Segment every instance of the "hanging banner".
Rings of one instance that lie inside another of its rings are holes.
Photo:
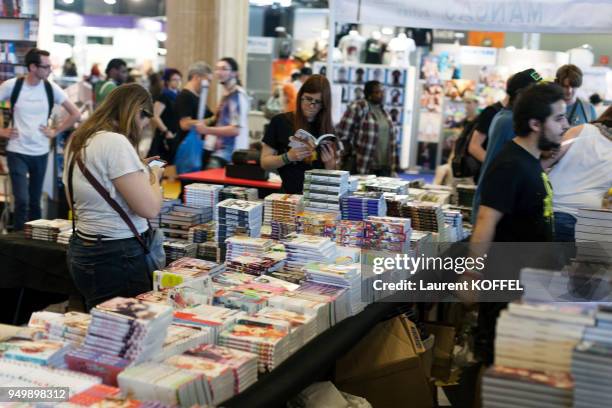
[[[410,0],[335,0],[332,2],[336,21],[341,22],[456,30],[550,33],[612,33],[612,1],[608,0],[438,0],[434,1]]]

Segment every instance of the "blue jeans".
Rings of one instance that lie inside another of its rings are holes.
[[[40,219],[41,217],[41,205],[40,205],[42,190],[47,164],[48,154],[37,156],[33,156],[12,152],[7,152],[7,160],[15,204],[14,230],[17,231],[23,230],[26,221]]]
[[[143,248],[135,238],[107,241],[85,241],[75,234],[71,239],[67,255],[68,267],[76,287],[85,299],[85,303],[87,310],[107,300],[117,296],[130,297],[152,290],[152,278],[148,270]]]
[[[555,241],[560,242],[575,242],[575,227],[577,220],[573,215],[567,213],[559,212],[554,212],[555,228]]]

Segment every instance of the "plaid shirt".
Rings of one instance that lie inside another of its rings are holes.
[[[344,144],[347,155],[356,154],[356,168],[358,174],[368,174],[370,173],[376,151],[378,139],[379,127],[374,114],[371,110],[370,105],[364,98],[356,101],[349,105],[336,129],[336,134]],[[389,128],[391,131],[389,142],[391,150],[391,172],[395,173],[397,162],[397,131],[392,122],[388,113],[383,109]]]

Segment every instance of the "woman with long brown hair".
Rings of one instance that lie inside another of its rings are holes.
[[[65,169],[63,177],[69,202],[76,220],[76,228],[70,243],[68,253],[68,266],[77,288],[85,298],[87,309],[116,296],[131,297],[151,289],[151,277],[145,256],[144,239],[149,231],[147,219],[157,216],[161,207],[162,199],[159,181],[164,170],[159,166],[147,167],[151,159],[143,161],[138,156],[137,149],[142,132],[152,115],[152,100],[148,91],[138,84],[126,84],[118,87],[110,93],[89,119],[82,124],[73,134],[65,155]]]
[[[304,176],[305,171],[315,168],[336,169],[337,150],[334,144],[325,142],[321,144],[319,149],[310,143],[306,146],[298,148],[289,147],[290,139],[301,128],[316,137],[330,133],[334,133],[331,117],[331,90],[330,85],[326,77],[319,75],[312,75],[302,86],[297,96],[296,111],[279,114],[272,118],[263,139],[263,143],[261,155],[261,166],[267,170],[277,170],[282,180],[282,189],[284,193],[297,194],[303,192]],[[311,159],[316,151],[316,159]]]

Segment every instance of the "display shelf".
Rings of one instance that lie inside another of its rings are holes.
[[[16,17],[6,16],[0,16],[0,20],[31,20],[38,21],[38,16],[20,16]]]

